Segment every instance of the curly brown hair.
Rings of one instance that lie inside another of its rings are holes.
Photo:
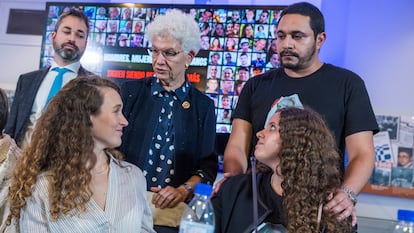
[[[53,220],[57,220],[60,214],[66,214],[71,210],[77,208],[84,212],[86,204],[90,199],[92,195],[89,185],[91,181],[91,170],[96,162],[96,156],[93,151],[94,147],[94,140],[91,132],[92,124],[90,117],[100,114],[100,110],[104,100],[102,88],[111,88],[120,93],[119,87],[111,81],[95,75],[75,78],[62,88],[50,102],[47,108],[36,123],[31,142],[23,153],[22,159],[18,162],[13,175],[13,179],[9,189],[10,213],[7,219],[7,224],[10,224],[13,218],[19,219],[21,210],[26,204],[26,199],[32,195],[32,189],[36,182],[39,174],[48,173],[50,212]],[[109,152],[117,159],[122,159],[121,152],[108,148]]]
[[[287,212],[287,217],[288,221],[287,226],[288,232],[314,233],[318,231],[318,209],[320,205],[326,203],[329,195],[333,193],[341,184],[341,172],[339,165],[340,158],[335,145],[335,141],[330,131],[319,114],[310,109],[286,108],[279,111],[280,115],[279,130],[282,141],[282,149],[279,154],[280,160],[280,172],[284,179],[282,185],[284,200],[284,207]],[[351,227],[349,221],[337,221],[335,217],[323,213],[320,225],[325,227],[325,232],[350,232]]]

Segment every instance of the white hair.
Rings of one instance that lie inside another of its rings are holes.
[[[146,33],[147,38],[151,41],[157,36],[166,37],[170,36],[178,41],[181,45],[183,49],[186,53],[193,51],[196,55],[200,49],[201,43],[200,34],[200,30],[197,23],[195,22],[194,17],[181,11],[177,9],[173,9],[168,11],[163,15],[157,15],[153,21],[147,26]]]

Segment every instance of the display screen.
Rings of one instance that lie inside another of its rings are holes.
[[[229,133],[231,129],[231,117],[238,100],[239,95],[246,81],[253,76],[279,66],[279,58],[276,52],[275,33],[280,12],[286,6],[233,6],[189,5],[171,5],[95,3],[57,3],[50,2],[46,3],[47,19],[42,45],[40,67],[50,66],[54,52],[51,38],[58,16],[64,11],[73,7],[82,9],[90,19],[90,31],[87,48],[81,62],[85,68],[101,76],[113,79],[120,83],[129,79],[138,79],[153,76],[152,61],[148,48],[152,47],[145,35],[146,27],[156,15],[163,14],[170,9],[177,8],[193,15],[200,28],[201,49],[192,62],[187,72],[189,81],[214,101],[216,108],[216,133]]]

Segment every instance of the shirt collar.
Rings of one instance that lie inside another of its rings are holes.
[[[163,88],[160,82],[156,77],[152,77],[151,82],[151,92],[153,96],[160,94],[158,93],[167,92],[173,92],[181,102],[184,101],[187,96],[191,86],[191,84],[186,77],[184,84],[180,87],[173,91],[168,91]]]
[[[66,66],[63,66],[66,68],[70,70],[74,73],[77,74],[79,70],[80,66],[81,65],[79,61],[77,62],[75,62],[70,64]],[[56,67],[61,67],[58,65],[53,61],[49,70],[51,70]]]

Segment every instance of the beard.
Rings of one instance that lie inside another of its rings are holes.
[[[79,49],[75,44],[70,42],[64,43],[60,46],[55,42],[53,42],[53,47],[55,51],[56,55],[57,54],[63,59],[67,61],[79,61],[81,58],[83,54],[83,52],[79,50]],[[67,45],[69,45],[73,47],[73,49],[68,49],[64,47]]]
[[[299,54],[287,49],[282,51],[279,53],[280,57],[280,64],[285,68],[293,70],[300,70],[308,67],[309,63],[309,61],[311,61],[313,57],[316,52],[316,42],[312,47],[304,56],[300,56]],[[286,55],[295,57],[297,60],[296,62],[291,60],[287,61],[284,62],[284,58],[282,57],[286,56]]]

